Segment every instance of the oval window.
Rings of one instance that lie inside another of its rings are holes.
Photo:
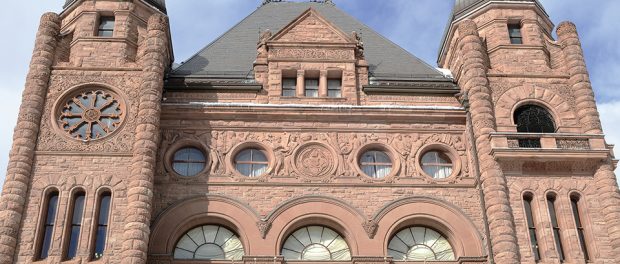
[[[243,175],[250,177],[257,177],[265,174],[268,168],[269,164],[268,159],[263,150],[253,149],[245,149],[237,154],[235,157],[235,167],[238,172]]]
[[[360,167],[365,174],[371,178],[380,179],[384,178],[390,174],[392,170],[392,161],[386,153],[382,151],[373,150],[365,152],[360,158]]]
[[[450,158],[446,153],[434,150],[425,153],[422,157],[421,166],[424,172],[428,175],[436,179],[443,179],[447,178],[451,176],[453,171],[453,166],[452,162]]]
[[[197,175],[205,169],[206,165],[206,158],[203,152],[195,147],[190,147],[180,149],[174,153],[172,164],[173,170],[177,173],[182,176],[189,177]]]

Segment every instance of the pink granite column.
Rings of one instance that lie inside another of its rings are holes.
[[[13,263],[19,230],[32,175],[34,154],[44,105],[46,98],[51,71],[60,30],[60,17],[54,13],[46,13],[41,18],[30,66],[25,85],[16,128],[14,132],[12,149],[10,153],[8,168],[5,182],[0,200],[0,263]]]
[[[159,135],[159,131],[164,73],[166,68],[168,43],[167,33],[168,27],[167,17],[160,15],[152,15],[148,22],[145,57],[143,61],[144,71],[144,79],[140,89],[138,116],[138,122],[135,133],[135,142],[133,146],[133,155],[131,175],[128,181],[128,191],[127,195],[128,203],[125,221],[125,230],[123,240],[122,263],[135,264],[141,264],[146,263],[149,238],[153,191],[153,181]]]
[[[473,126],[475,142],[478,152],[478,157],[480,164],[480,174],[482,189],[485,197],[491,244],[495,263],[502,264],[515,264],[520,263],[519,250],[513,216],[509,201],[507,185],[506,180],[499,165],[491,154],[492,149],[489,138],[489,134],[495,131],[495,125],[491,93],[487,76],[486,51],[478,34],[477,25],[471,20],[463,20],[458,27],[460,38],[458,48],[463,63],[462,67],[463,71],[458,81],[462,90],[468,93]]]

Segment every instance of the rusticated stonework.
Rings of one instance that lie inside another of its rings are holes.
[[[456,8],[466,8],[452,16],[438,61],[444,75],[384,39],[337,9],[332,1],[269,1],[228,33],[235,38],[222,37],[208,47],[225,46],[227,52],[203,52],[173,70],[171,34],[163,0],[97,1],[68,1],[64,12],[42,16],[18,119],[6,179],[0,199],[0,263],[90,263],[175,264],[201,263],[294,264],[335,261],[352,264],[424,263],[459,264],[575,263],[620,264],[620,192],[613,172],[617,161],[602,131],[576,27],[567,21],[557,28],[558,41],[551,38],[554,25],[535,0],[478,1],[472,6],[459,0]],[[554,127],[545,133],[523,133],[516,112],[523,106],[543,108]],[[522,44],[510,44],[508,24],[520,26]],[[251,61],[240,66],[233,55],[252,54]],[[406,57],[398,66],[396,53]],[[107,23],[114,16],[113,30]]]

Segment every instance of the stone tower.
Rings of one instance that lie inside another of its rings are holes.
[[[68,0],[60,14],[48,13],[41,18],[15,133],[6,180],[0,202],[0,263],[28,263],[41,260],[54,263],[69,259],[83,263],[95,260],[103,260],[107,263],[145,263],[149,231],[154,161],[159,132],[160,101],[165,71],[171,67],[172,50],[164,0],[100,1]],[[118,212],[133,212],[127,215],[118,213],[109,215],[110,208]],[[42,208],[58,209],[46,211]]]
[[[469,121],[475,139],[491,245],[495,263],[556,263],[560,262],[575,263],[597,260],[607,263],[620,263],[620,195],[613,171],[614,163],[611,148],[605,142],[589,78],[575,25],[569,22],[562,22],[557,29],[558,40],[552,38],[553,23],[538,0],[521,1],[457,0],[439,52],[438,65],[451,70],[462,91],[462,99],[470,109]],[[537,113],[549,117],[540,131],[526,124]]]

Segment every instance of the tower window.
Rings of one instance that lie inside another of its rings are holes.
[[[297,79],[295,78],[283,78],[282,83],[282,96],[287,97],[292,97],[296,96]]]
[[[53,191],[55,192],[51,192],[47,198],[46,210],[44,212],[45,217],[43,222],[42,235],[39,246],[39,252],[38,256],[40,260],[45,259],[49,256],[50,247],[51,249],[52,238],[57,210],[58,201],[59,195],[57,191]]]
[[[511,44],[523,44],[523,42],[521,30],[521,25],[518,23],[511,23],[513,24],[508,24],[508,30]]]
[[[536,227],[534,223],[534,220],[532,206],[533,195],[529,193],[523,196],[524,205],[529,234],[533,254],[536,262],[541,260],[537,237],[536,232]]]
[[[103,37],[112,37],[113,35],[115,22],[115,18],[110,16],[102,16],[100,18],[97,37],[98,36]]]
[[[555,245],[558,255],[560,262],[564,262],[565,258],[561,236],[561,232],[558,221],[557,217],[557,213],[555,205],[556,199],[556,195],[550,193],[547,197],[547,202],[553,233]]]
[[[580,245],[586,261],[590,260],[589,254],[585,240],[585,233],[581,218],[579,206],[581,196],[575,194],[571,196],[571,205],[574,218],[579,238]]]
[[[72,203],[72,210],[70,214],[71,220],[69,228],[68,233],[69,244],[67,246],[65,256],[65,260],[70,260],[76,257],[81,229],[82,220],[84,208],[85,198],[85,192],[78,192],[74,197]]]
[[[328,79],[327,84],[328,93],[328,97],[333,98],[338,98],[342,96],[342,91],[341,93],[342,87],[342,80],[340,79]]]
[[[104,253],[107,238],[108,224],[110,212],[111,196],[111,192],[105,192],[99,196],[99,201],[97,215],[96,219],[97,221],[96,229],[94,233],[95,236],[94,241],[95,242],[92,255],[92,260],[97,260],[102,258]]]
[[[545,108],[535,105],[524,105],[517,109],[514,114],[514,121],[517,127],[517,131],[521,133],[554,133],[556,129],[553,118],[549,112]],[[519,139],[519,147],[524,148],[541,148],[540,138],[527,138],[523,139]]]
[[[317,79],[305,79],[305,96],[308,97],[319,97],[319,80]]]

